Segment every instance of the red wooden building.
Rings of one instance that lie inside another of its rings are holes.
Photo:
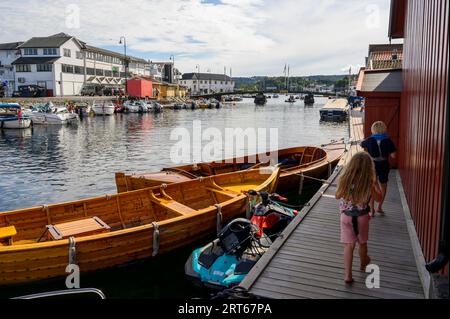
[[[448,275],[448,234],[449,164],[448,125],[448,89],[449,45],[448,41],[449,1],[435,0],[392,0],[389,33],[391,39],[404,39],[402,70],[361,70],[359,82],[360,94],[366,96],[366,104],[365,132],[368,136],[370,127],[374,120],[383,120],[389,124],[389,132],[398,146],[398,165],[405,193],[425,260],[428,264],[427,269],[437,270]]]
[[[387,126],[389,135],[396,145],[399,145],[399,116],[402,86],[402,69],[365,69],[360,71],[359,79],[357,85],[358,95],[365,97],[365,108],[364,131],[365,138],[371,136],[371,126],[376,121],[382,120]],[[392,167],[398,167],[398,162],[397,159],[391,161]]]
[[[132,97],[141,98],[151,98],[153,94],[153,85],[152,81],[143,79],[139,79],[137,78],[135,79],[131,79],[127,81],[127,83],[128,95]]]

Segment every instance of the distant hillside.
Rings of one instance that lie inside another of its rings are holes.
[[[279,89],[285,89],[285,77],[273,77],[255,76],[253,77],[234,77],[233,79],[236,84],[236,89],[249,90],[265,88],[270,87],[276,87]],[[313,76],[295,77],[290,77],[289,81],[291,86],[300,87],[305,87],[316,84],[329,86],[338,84],[340,86],[342,82],[347,81],[348,76],[344,75],[311,75]]]

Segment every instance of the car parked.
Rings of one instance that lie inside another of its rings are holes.
[[[84,85],[82,89],[80,94],[83,96],[103,96],[103,86],[99,85]]]
[[[14,91],[13,96],[16,97],[46,97],[47,95],[47,90],[44,88],[37,85],[23,85],[18,87],[18,91]]]

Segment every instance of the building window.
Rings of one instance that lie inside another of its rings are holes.
[[[84,74],[84,67],[78,66],[74,66],[74,73],[77,74]]]
[[[95,75],[95,69],[93,68],[86,68],[86,74],[89,75]]]
[[[31,72],[31,65],[27,64],[20,64],[16,65],[16,72]]]
[[[105,70],[104,73],[106,77],[112,77],[112,71]]]
[[[24,55],[37,55],[38,53],[37,54],[37,49],[35,48],[25,48],[24,51]]]
[[[215,81],[215,84],[217,84],[217,81]]]
[[[67,57],[71,57],[71,50],[69,49],[64,49],[64,56]]]
[[[62,64],[62,72],[65,73],[69,73],[73,74],[74,73],[74,69],[73,66],[64,64]]]
[[[37,72],[52,72],[53,68],[53,65],[51,64],[37,64]]]
[[[83,53],[79,51],[77,51],[76,54],[76,58],[81,60],[82,58],[83,60]]]
[[[104,71],[101,69],[96,69],[96,75],[99,76],[104,76]]]
[[[57,55],[57,49],[55,48],[44,48],[43,50],[43,54],[46,55]]]

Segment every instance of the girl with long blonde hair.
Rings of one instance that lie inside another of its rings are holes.
[[[370,259],[367,246],[370,214],[371,210],[369,204],[372,199],[379,200],[381,197],[381,191],[377,182],[374,164],[370,155],[365,152],[360,152],[355,154],[346,166],[340,177],[336,193],[336,199],[340,199],[341,223],[341,241],[344,245],[344,253],[345,281],[348,285],[353,282],[352,271],[353,255],[357,241],[359,245],[360,265],[360,271],[365,271],[366,266],[370,263]]]

